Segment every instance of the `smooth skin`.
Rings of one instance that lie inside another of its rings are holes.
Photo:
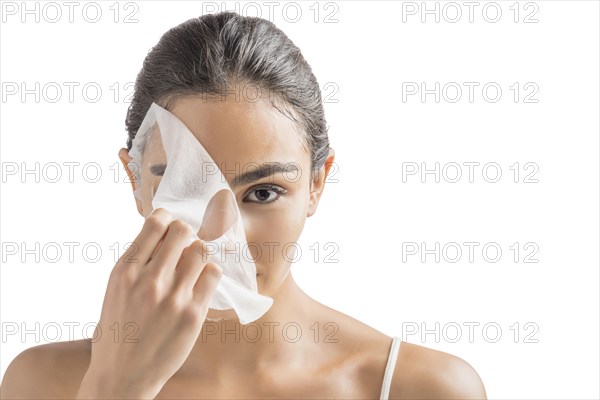
[[[124,261],[133,254],[124,253],[110,275],[99,326],[135,321],[139,326],[138,343],[116,343],[112,340],[60,342],[32,347],[19,354],[8,367],[0,391],[1,399],[58,398],[188,398],[379,398],[392,338],[347,315],[321,304],[302,291],[293,278],[283,245],[298,240],[307,218],[315,213],[335,154],[331,147],[324,167],[313,178],[310,173],[310,156],[302,136],[293,122],[266,102],[249,102],[232,99],[208,101],[196,96],[188,96],[177,101],[171,112],[184,123],[203,145],[224,173],[235,195],[243,220],[247,241],[258,245],[251,254],[256,262],[259,292],[274,299],[272,308],[249,328],[239,324],[234,313],[217,313],[206,308],[223,271],[204,256],[206,249],[199,240],[186,247],[191,228],[160,208],[152,214],[150,190],[145,189],[141,200],[136,199],[137,210],[146,220],[137,238],[136,264]],[[479,374],[466,362],[453,355],[410,343],[402,343],[395,366],[389,399],[487,399]],[[239,185],[233,185],[233,178],[246,171],[245,166],[269,162],[294,163],[301,167],[301,178],[293,180],[283,172]],[[126,169],[130,160],[126,149],[120,149],[119,156]],[[204,321],[207,316],[228,318],[218,322]],[[151,177],[142,170],[142,187]]]

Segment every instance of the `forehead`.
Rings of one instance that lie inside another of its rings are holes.
[[[177,100],[171,110],[186,126],[200,142],[220,168],[229,170],[243,170],[248,166],[270,162],[293,163],[299,164],[304,168],[309,168],[310,156],[296,124],[266,101],[258,101],[254,102],[239,100],[229,96],[224,100],[208,100],[199,96],[187,96]]]

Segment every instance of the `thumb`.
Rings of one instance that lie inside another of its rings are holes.
[[[209,241],[220,237],[232,227],[236,223],[238,216],[235,199],[232,192],[227,189],[221,189],[212,197],[207,206],[198,235],[202,240]]]

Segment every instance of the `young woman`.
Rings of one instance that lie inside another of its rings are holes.
[[[137,210],[146,220],[135,242],[137,263],[124,262],[132,253],[126,252],[111,272],[99,324],[106,332],[113,323],[136,322],[136,343],[107,339],[56,343],[33,347],[20,354],[9,366],[2,387],[2,398],[155,398],[159,399],[306,398],[483,399],[487,397],[480,377],[470,365],[458,357],[392,338],[309,297],[295,282],[285,254],[278,250],[256,260],[258,293],[274,298],[272,307],[253,324],[260,326],[259,334],[246,332],[234,313],[209,311],[208,304],[223,273],[219,266],[203,257],[207,251],[200,239],[188,246],[186,239],[193,233],[190,226],[160,208],[154,210],[147,190],[136,201]],[[292,41],[269,21],[225,12],[191,19],[165,33],[148,54],[136,82],[134,96],[127,115],[128,147],[120,150],[119,157],[131,175],[129,151],[141,123],[153,101],[171,112],[185,124],[221,168],[230,172],[240,166],[278,163],[300,165],[301,178],[293,181],[276,168],[262,174],[256,173],[234,183],[234,174],[226,175],[244,221],[244,229],[248,242],[263,244],[262,254],[269,254],[268,243],[289,243],[298,240],[307,217],[314,214],[325,187],[326,178],[335,157],[329,144],[319,85],[307,62]],[[248,99],[238,90],[249,87],[260,88],[261,100]],[[333,341],[313,334],[315,327],[336,332]],[[282,330],[288,323],[305,333],[299,336]],[[133,189],[144,182],[133,182]]]

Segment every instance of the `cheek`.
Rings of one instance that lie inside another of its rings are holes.
[[[152,201],[153,195],[151,186],[149,183],[149,179],[148,175],[142,174],[141,181],[140,179],[141,199],[145,218],[151,213],[152,209]]]
[[[242,214],[249,252],[258,265],[281,265],[294,258],[293,249],[303,229],[306,218],[306,202],[288,199],[279,199],[287,204],[269,208],[268,206],[253,205],[241,210]]]
[[[140,186],[141,200],[145,218],[151,213],[153,209],[152,205],[152,201],[161,179],[159,176],[154,176],[148,171],[142,171]]]

